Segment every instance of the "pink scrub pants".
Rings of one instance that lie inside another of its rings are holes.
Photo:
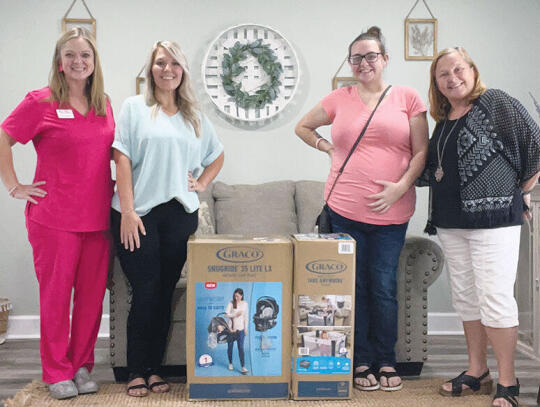
[[[27,225],[29,240],[33,250],[35,270],[39,284],[40,300],[40,328],[41,332],[40,349],[44,382],[51,383],[72,379],[76,371],[81,367],[86,367],[90,372],[94,364],[94,348],[100,324],[109,263],[110,241],[108,231],[86,232],[72,232],[52,229],[27,219]],[[73,296],[72,316],[70,325],[70,308],[72,292]]]

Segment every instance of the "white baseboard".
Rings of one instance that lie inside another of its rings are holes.
[[[432,312],[428,314],[428,335],[461,335],[464,333],[463,328],[462,321],[456,313],[450,313]]]
[[[40,337],[40,319],[39,315],[20,315],[16,316],[10,316],[8,322],[7,339],[36,339]],[[109,314],[103,314],[101,322],[98,337],[109,337]]]
[[[26,339],[39,338],[40,324],[38,315],[21,315],[17,316],[9,316],[7,339]],[[433,335],[459,335],[463,334],[463,330],[461,321],[456,313],[428,313],[428,334]],[[109,314],[103,314],[98,337],[109,337]]]

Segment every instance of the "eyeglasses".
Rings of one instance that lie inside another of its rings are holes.
[[[370,52],[364,55],[359,54],[355,54],[353,55],[348,58],[349,63],[353,65],[357,65],[361,64],[363,58],[364,59],[365,58],[368,63],[372,63],[375,62],[382,53],[378,52]]]

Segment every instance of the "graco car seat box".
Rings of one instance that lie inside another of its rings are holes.
[[[292,360],[292,387],[291,391],[293,399],[351,399],[354,328],[355,260],[355,241],[348,234],[297,234],[292,237],[294,252]]]
[[[186,341],[188,396],[189,400],[216,399],[285,399],[289,398],[290,376],[292,285],[292,244],[289,238],[284,236],[250,237],[235,235],[215,235],[190,238],[188,244],[187,333]]]

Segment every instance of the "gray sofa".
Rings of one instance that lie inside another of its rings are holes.
[[[229,185],[216,181],[205,192],[200,194],[201,205],[198,234],[281,234],[308,233],[314,230],[316,218],[323,205],[323,183],[314,181],[280,181],[256,185]],[[429,239],[420,237],[407,237],[400,259],[398,274],[399,325],[396,349],[399,372],[403,375],[419,375],[428,354],[427,343],[427,290],[440,274],[443,266],[443,254],[438,245]],[[110,292],[110,358],[117,382],[127,378],[126,361],[126,323],[130,305],[130,287],[116,259],[113,280]],[[183,375],[185,362],[185,311],[186,291],[185,268],[174,295],[172,322],[169,341],[164,362],[166,368],[164,374]]]

